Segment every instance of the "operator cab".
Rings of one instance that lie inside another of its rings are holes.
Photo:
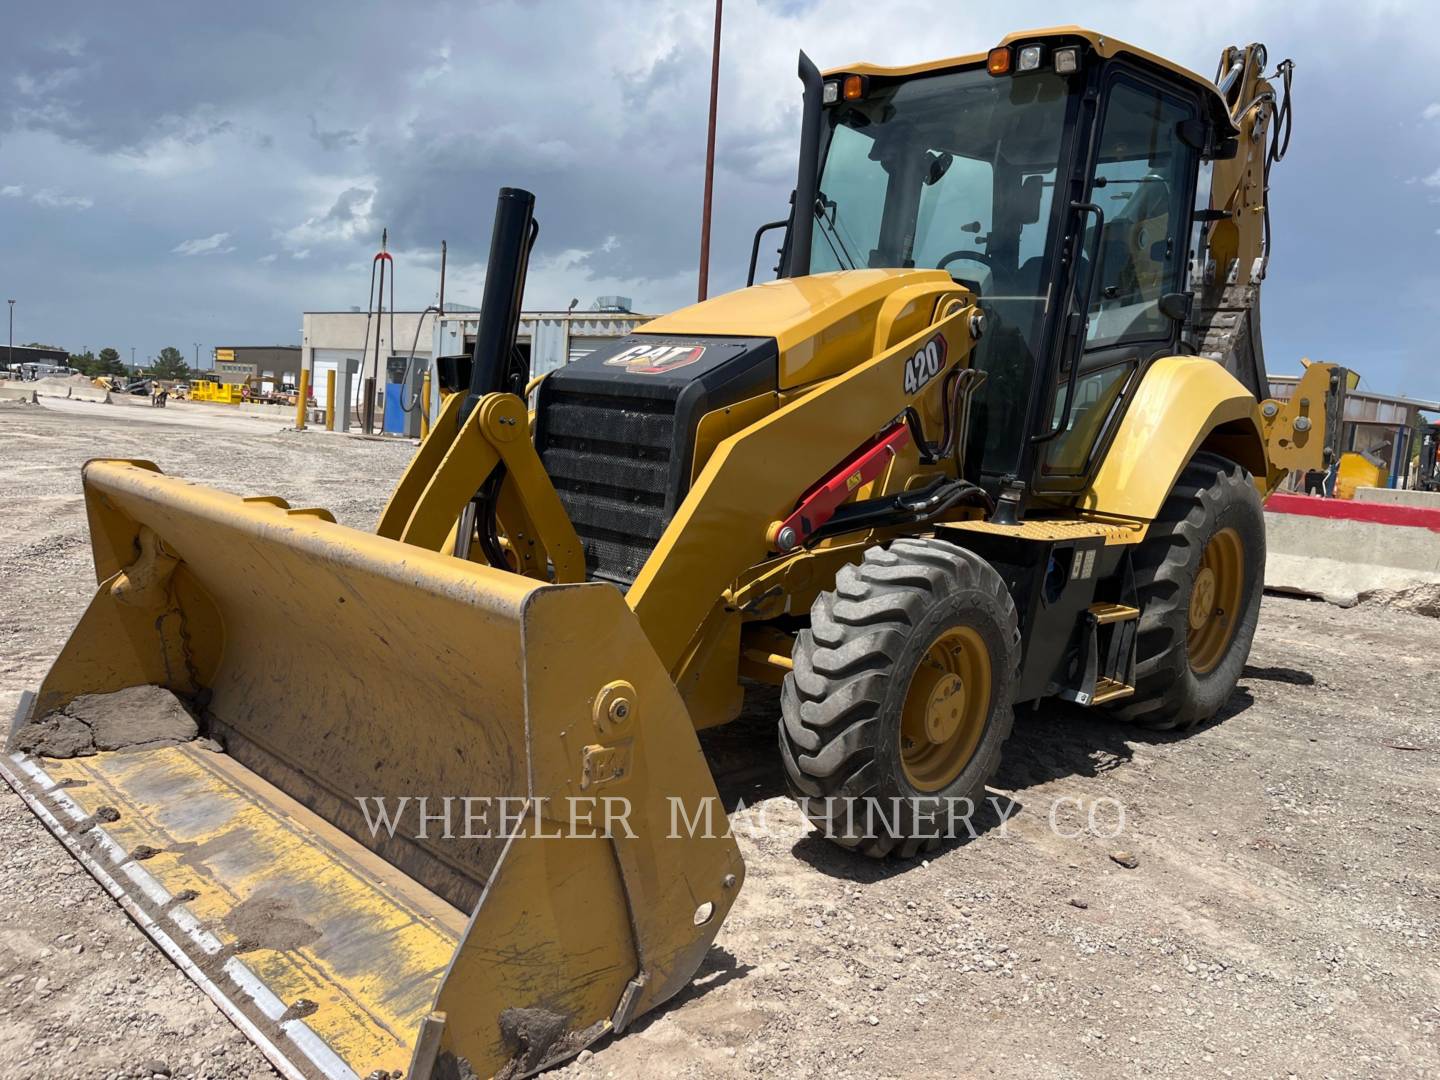
[[[891,70],[862,64],[829,74],[823,84],[815,215],[808,255],[786,244],[789,275],[864,268],[942,268],[975,292],[988,321],[973,362],[988,375],[972,407],[967,473],[994,493],[1023,484],[1028,494],[1064,496],[1084,489],[1147,362],[1181,350],[1197,178],[1202,161],[1234,147],[1229,112],[1213,84],[1148,54],[1083,30],[1069,29],[1014,35],[989,54]]]

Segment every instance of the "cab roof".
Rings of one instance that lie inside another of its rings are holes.
[[[1059,39],[1069,42],[1084,41],[1090,49],[1105,59],[1124,55],[1156,68],[1195,88],[1206,102],[1213,121],[1224,131],[1235,131],[1229,109],[1214,82],[1180,65],[1146,50],[1092,30],[1072,25],[1013,32],[997,44],[1008,45],[1053,42]],[[825,70],[825,77],[844,74],[890,77],[901,77],[937,72],[986,62],[988,51],[940,59],[914,64],[889,67],[863,62]]]

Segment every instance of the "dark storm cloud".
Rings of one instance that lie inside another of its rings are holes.
[[[131,149],[158,138],[178,135],[192,142],[225,132],[231,122],[215,111],[242,88],[231,65],[215,62],[211,54],[203,65],[197,63],[194,36],[182,35],[182,24],[169,20],[140,20],[131,25],[123,7],[93,8],[67,35],[59,38],[41,31],[16,35],[14,51],[6,50],[13,73],[0,90],[0,113],[7,128],[44,131],[101,152]],[[21,15],[54,23],[31,6]],[[138,49],[142,25],[149,40]]]
[[[375,194],[372,188],[352,187],[342,192],[326,215],[326,220],[340,224],[347,224],[362,216]]]
[[[65,20],[27,11],[35,24],[13,57],[16,74],[0,91],[0,121],[6,128],[48,134],[96,153],[144,156],[168,145],[176,155],[232,137],[283,158],[247,160],[247,168],[274,167],[365,180],[347,185],[330,205],[298,205],[267,231],[308,247],[325,243],[324,222],[335,224],[334,240],[349,243],[360,210],[378,227],[388,225],[395,243],[428,248],[447,237],[480,258],[494,191],[504,183],[533,187],[545,226],[540,254],[581,251],[580,262],[597,275],[660,279],[693,261],[709,68],[705,20],[634,4],[625,19],[650,11],[656,30],[685,35],[645,56],[619,28],[623,18],[599,5],[413,5],[401,17],[381,18],[351,4],[206,6],[202,23],[157,3],[94,9],[70,22],[80,33],[57,34]],[[766,143],[749,131],[727,142],[720,169],[741,175],[765,172]],[[187,230],[204,236],[226,228],[243,244],[247,232],[226,221]],[[771,206],[743,210],[746,221],[774,215]],[[243,173],[225,179],[243,202]],[[536,24],[541,14],[564,17],[550,28]]]
[[[388,226],[393,250],[420,261],[447,239],[454,273],[474,284],[485,256],[496,188],[509,183],[536,191],[542,232],[529,290],[535,303],[560,304],[588,290],[631,292],[644,308],[660,311],[693,297],[710,68],[711,0],[417,2],[401,6],[322,0],[253,0],[245,5],[48,1],[7,8],[0,82],[0,242],[25,276],[12,284],[32,337],[182,339],[290,340],[302,308],[363,302],[368,258]],[[1293,368],[1300,353],[1347,361],[1398,388],[1400,373],[1440,394],[1429,359],[1440,284],[1433,269],[1440,213],[1427,179],[1440,168],[1440,113],[1440,92],[1422,91],[1440,56],[1431,8],[1396,2],[1377,14],[1327,0],[1302,10],[1217,0],[1200,15],[1179,16],[1160,5],[1096,0],[1084,17],[1204,71],[1224,43],[1260,39],[1298,59],[1295,152],[1274,173],[1278,250],[1266,288],[1267,352],[1276,368]],[[754,227],[783,216],[794,175],[799,96],[794,57],[802,45],[822,66],[864,59],[891,64],[982,49],[1015,27],[1069,21],[1069,8],[1051,0],[967,9],[961,20],[930,0],[895,0],[882,10],[860,0],[734,0],[725,10],[711,290],[742,283]],[[1340,229],[1363,220],[1375,277],[1358,320],[1352,304],[1317,305],[1315,297],[1353,294],[1352,261],[1335,255]],[[1388,63],[1365,74],[1366,94],[1354,94],[1354,54],[1383,48]],[[1366,369],[1379,325],[1393,344]],[[399,281],[419,290],[423,274],[407,271]]]
[[[646,279],[664,277],[693,259],[692,233],[700,181],[703,143],[679,158],[650,143],[643,133],[631,140],[629,153],[610,153],[602,142],[581,131],[559,131],[539,142],[515,131],[407,134],[381,146],[374,161],[377,195],[372,217],[390,225],[393,235],[408,246],[430,247],[448,237],[459,252],[469,243],[474,258],[485,239],[497,189],[505,185],[525,187],[535,193],[542,229],[538,250],[541,254],[578,249],[589,251],[584,260],[595,272]],[[688,242],[674,243],[678,230],[686,232]]]
[[[334,130],[322,130],[313,114],[309,117],[310,125],[310,135],[324,150],[331,151],[358,146],[360,142],[360,136],[358,131],[342,128]]]
[[[642,285],[693,268],[704,157],[704,137],[709,75],[709,52],[684,41],[646,58],[578,46],[574,76],[556,87],[538,79],[506,81],[452,77],[436,89],[444,108],[373,138],[368,159],[377,190],[371,217],[390,226],[397,242],[428,249],[448,238],[452,250],[481,257],[496,189],[505,184],[533,190],[542,227],[537,253],[581,252],[576,263],[595,276],[628,278]],[[725,208],[756,224],[774,209],[748,204],[748,192],[731,192]],[[724,156],[720,168],[749,167],[759,156],[747,148],[736,162]],[[578,15],[572,41],[582,43],[590,36]]]
[[[708,55],[697,48],[683,48],[677,46],[655,61],[648,69],[632,74],[621,73],[617,76],[623,104],[629,109],[641,110],[651,105],[656,95],[675,91],[683,87],[697,69],[708,71]]]

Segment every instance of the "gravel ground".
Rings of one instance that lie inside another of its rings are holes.
[[[669,1006],[557,1074],[569,1077],[689,1077],[1112,1076],[1355,1077],[1440,1075],[1440,824],[1433,807],[1440,788],[1440,620],[1372,605],[1348,610],[1267,596],[1250,664],[1232,700],[1217,720],[1184,738],[1143,733],[1079,710],[1046,707],[1020,715],[995,792],[1007,819],[977,822],[978,837],[910,865],[860,861],[805,833],[774,768],[774,695],[755,693],[744,719],[704,739],[730,801],[749,871],[746,886],[695,983]],[[77,467],[91,455],[149,457],[167,471],[239,492],[282,494],[296,504],[328,505],[344,523],[369,528],[411,450],[406,445],[226,424],[178,423],[99,406],[86,411],[0,406],[0,706],[7,718],[21,691],[37,683],[94,590]],[[262,1057],[152,945],[6,789],[0,807],[0,1078],[272,1077]]]

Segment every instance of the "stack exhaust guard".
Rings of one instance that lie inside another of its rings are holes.
[[[498,194],[484,288],[472,361],[469,394],[462,415],[462,420],[470,414],[485,394],[506,392],[522,396],[529,377],[528,368],[516,354],[515,345],[530,253],[538,233],[538,226],[533,215],[535,196],[524,189],[503,187]]]
[[[195,702],[225,755],[188,745],[53,763],[7,752],[4,775],[154,938],[251,1034],[286,1076],[364,1076],[376,1068],[408,1068],[421,1030],[438,1031],[438,1060],[465,1061],[476,1076],[521,1075],[566,1056],[670,997],[690,980],[737,894],[744,869],[680,696],[619,591],[605,584],[551,585],[336,525],[326,512],[288,508],[281,500],[240,498],[163,476],[150,462],[91,461],[83,472],[99,589],[29,709],[39,718],[78,696],[155,683]],[[305,928],[284,940],[248,940],[245,916],[264,911]],[[390,807],[393,829],[373,827],[377,805]]]

